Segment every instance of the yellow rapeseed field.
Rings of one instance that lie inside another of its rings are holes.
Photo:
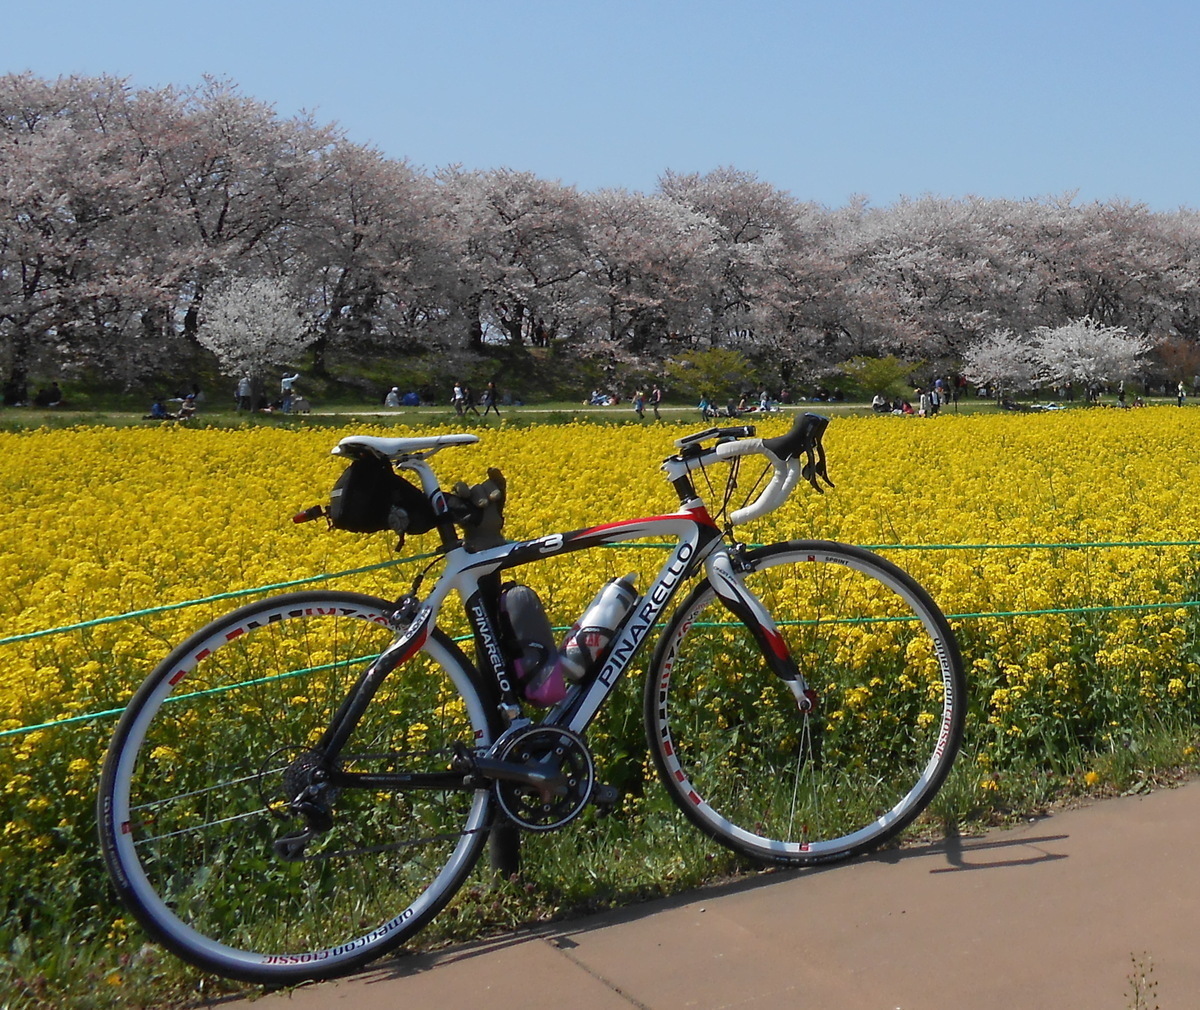
[[[816,537],[877,546],[924,583],[960,632],[972,696],[966,760],[975,763],[978,789],[994,789],[998,772],[1016,755],[1057,767],[1071,755],[1111,747],[1131,720],[1197,720],[1200,678],[1196,599],[1200,506],[1194,474],[1200,455],[1200,410],[1153,408],[937,418],[856,417],[834,420],[825,439],[835,488],[821,497],[803,485],[786,507],[744,530],[749,542]],[[0,639],[395,559],[392,535],[359,536],[289,521],[293,513],[324,500],[343,464],[328,451],[346,431],[249,428],[233,431],[159,426],[133,429],[83,428],[0,435],[0,491],[7,506],[0,530]],[[154,664],[194,628],[245,600],[226,599],[0,646],[0,778],[4,799],[0,862],[27,893],[48,893],[70,878],[79,902],[101,901],[90,806],[111,716],[21,730],[119,708]],[[515,539],[670,510],[676,502],[656,467],[686,427],[573,425],[482,430],[479,445],[445,450],[433,462],[446,483],[480,480],[495,465],[510,481],[506,533]],[[568,624],[602,581],[630,570],[652,573],[663,560],[659,551],[601,550],[525,570],[559,623]],[[416,565],[378,569],[342,578],[330,585],[395,596],[404,591]],[[790,418],[764,421],[762,434],[782,433]],[[412,539],[405,554],[431,549],[428,539]],[[354,431],[405,435],[406,428],[358,428]],[[978,549],[895,549],[976,544]],[[1080,550],[1060,544],[1129,544]]]

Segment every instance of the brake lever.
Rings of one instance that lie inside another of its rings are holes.
[[[807,450],[808,461],[802,469],[802,475],[818,493],[824,494],[824,490],[820,487],[819,480],[823,480],[830,488],[835,487],[834,483],[828,476],[825,453],[821,439],[818,437],[813,444]]]

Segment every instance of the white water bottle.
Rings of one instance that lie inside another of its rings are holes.
[[[631,573],[625,577],[610,581],[597,594],[565,638],[559,650],[557,667],[568,681],[580,682],[590,672],[637,599],[635,585],[636,573]]]

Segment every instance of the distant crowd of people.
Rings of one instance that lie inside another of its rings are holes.
[[[20,407],[25,406],[32,406],[36,408],[57,408],[65,405],[62,392],[57,382],[53,382],[48,386],[39,388],[31,400],[28,394],[28,387],[24,382],[10,382],[4,386],[3,395],[3,401],[6,406]]]
[[[793,396],[789,389],[746,391],[721,403],[704,393],[696,406],[705,419],[768,413],[794,403],[845,402],[843,390],[817,385],[806,395]],[[928,386],[914,385],[911,397],[874,394],[870,404],[875,413],[933,418],[968,394],[965,378],[937,377]],[[301,372],[281,375],[276,396],[261,395],[249,373],[243,374],[236,383],[233,396],[236,412],[307,414],[312,405],[300,389]],[[500,406],[524,406],[521,400],[506,390],[502,395],[494,381],[488,381],[478,396],[467,382],[455,380],[449,391],[449,402],[458,416],[501,417]],[[658,420],[667,397],[665,386],[656,381],[647,387],[639,385],[626,394],[594,387],[583,403],[592,407],[612,407],[628,403],[640,421],[649,413]],[[1130,408],[1145,406],[1142,396],[1127,390],[1124,379],[1111,386],[1092,382],[1050,391],[1069,403],[1080,393],[1088,405]],[[151,420],[189,419],[199,411],[204,397],[197,383],[171,397],[156,395],[145,418]],[[2,388],[5,406],[64,407],[64,395],[57,381],[39,388],[31,399],[26,385],[10,382]],[[418,406],[438,400],[392,384],[382,396],[382,405],[389,409]],[[1147,395],[1172,395],[1181,408],[1190,397],[1200,396],[1200,375],[1190,389],[1183,380],[1144,388]],[[1020,403],[994,389],[981,386],[971,388],[972,395],[987,399],[996,397],[996,404],[1007,410],[1051,409],[1055,405]]]

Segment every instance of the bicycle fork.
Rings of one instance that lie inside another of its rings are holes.
[[[769,667],[790,690],[801,713],[808,713],[814,710],[819,700],[816,691],[809,687],[792,656],[789,646],[770,613],[759,598],[746,586],[741,573],[749,568],[741,559],[739,551],[716,550],[706,558],[704,564],[709,581],[718,597],[730,612],[750,630]]]

